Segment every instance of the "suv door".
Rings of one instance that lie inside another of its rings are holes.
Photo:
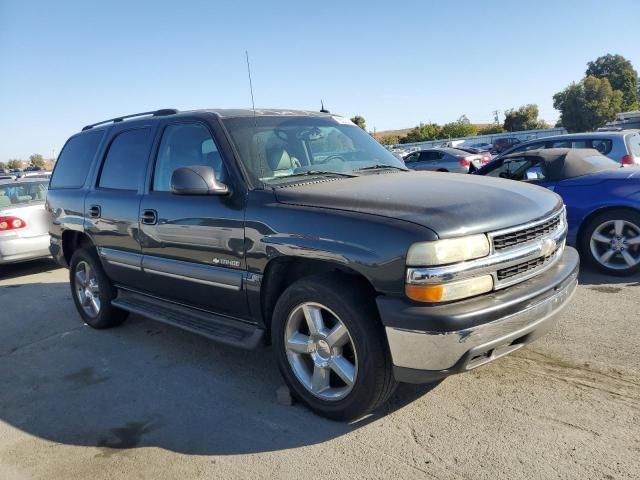
[[[97,248],[107,275],[116,283],[126,285],[138,285],[142,279],[141,263],[142,255],[138,239],[139,226],[138,213],[144,185],[144,180],[155,129],[150,126],[127,128],[116,128],[109,140],[103,156],[103,161],[93,185],[85,199],[84,205],[85,229],[92,239]]]
[[[247,317],[247,304],[243,286],[245,266],[244,251],[244,195],[231,189],[228,195],[179,195],[171,193],[171,176],[176,169],[189,166],[204,165],[212,167],[219,181],[226,183],[228,174],[211,131],[206,123],[194,120],[189,122],[167,123],[163,129],[146,192],[141,203],[141,239],[145,277],[144,288],[155,295],[182,303],[237,317]]]

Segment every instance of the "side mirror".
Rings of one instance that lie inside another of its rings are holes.
[[[229,193],[228,187],[224,183],[216,181],[214,169],[209,166],[190,166],[179,168],[174,171],[171,178],[171,190],[173,194],[180,195],[225,195]]]

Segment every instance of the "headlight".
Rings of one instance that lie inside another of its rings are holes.
[[[491,291],[493,288],[493,279],[491,275],[487,275],[448,283],[423,285],[405,284],[405,292],[407,296],[413,300],[423,302],[446,302],[474,296]]]
[[[482,257],[487,256],[490,252],[490,248],[489,241],[486,235],[482,234],[450,239],[416,243],[409,248],[406,262],[407,266],[431,266],[449,264]]]

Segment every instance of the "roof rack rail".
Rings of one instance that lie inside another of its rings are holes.
[[[180,111],[176,109],[159,109],[159,110],[127,115],[118,117],[87,125],[82,128],[82,131],[85,131],[94,127],[105,124],[110,123],[117,123],[122,121],[125,119],[149,115],[154,116],[166,116],[176,114]]]

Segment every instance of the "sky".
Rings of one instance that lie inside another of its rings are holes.
[[[0,0],[0,107],[0,161],[39,153],[48,158],[57,154],[67,138],[87,124],[125,114],[165,108],[251,107],[245,52],[249,51],[256,107],[319,109],[321,99],[330,111],[347,116],[363,115],[369,130],[409,128],[421,122],[449,123],[464,114],[474,123],[490,123],[493,113],[533,102],[540,107],[540,117],[552,123],[559,117],[552,104],[552,95],[583,76],[587,62],[607,53],[619,53],[640,69],[640,46],[635,29],[623,19],[637,16],[639,0],[621,0],[610,4],[592,0],[516,2],[502,1],[331,1],[134,1],[54,1]]]

